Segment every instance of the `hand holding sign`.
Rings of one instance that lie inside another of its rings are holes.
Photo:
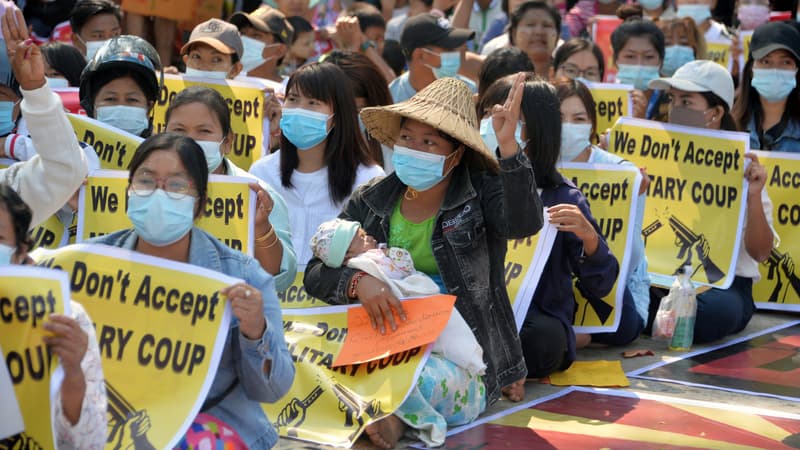
[[[385,321],[389,322],[392,331],[396,331],[397,327],[393,313],[398,315],[401,321],[406,321],[406,315],[401,303],[392,293],[385,283],[378,279],[369,275],[365,275],[358,281],[357,288],[357,297],[367,312],[373,329],[378,329],[381,334],[385,334]]]
[[[40,50],[30,38],[22,12],[16,7],[7,6],[2,17],[2,31],[3,37],[6,42],[7,50],[14,74],[22,89],[31,90],[39,88],[45,85],[44,66],[43,58]]]
[[[585,254],[588,256],[592,255],[596,251],[599,244],[599,237],[596,231],[577,206],[572,204],[559,204],[552,207],[548,208],[549,219],[550,223],[554,224],[559,231],[572,232],[583,242]]]
[[[766,183],[767,174],[766,172],[766,168],[760,163],[757,155],[753,153],[747,153],[743,156],[751,161],[750,163],[745,171],[744,176],[749,181],[748,194],[751,195],[760,195],[760,194]]]
[[[228,287],[221,290],[220,293],[230,299],[233,314],[239,321],[240,333],[250,340],[259,340],[266,330],[266,321],[263,310],[263,300],[261,291],[243,282]]]

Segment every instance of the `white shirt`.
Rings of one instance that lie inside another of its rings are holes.
[[[745,242],[745,234],[743,230],[741,236],[740,245],[735,268],[735,275],[748,278],[752,278],[754,283],[760,280],[759,263],[749,255],[746,249]],[[765,186],[761,192],[761,199],[765,216],[768,224],[773,234],[773,241],[776,246],[780,239],[774,229],[773,224],[773,206],[771,200],[768,195]],[[744,222],[744,226],[747,227],[747,210],[745,210]]]
[[[250,173],[272,186],[286,201],[289,211],[289,221],[291,226],[293,246],[297,257],[298,270],[304,270],[305,264],[313,257],[309,242],[321,223],[336,218],[347,199],[339,203],[335,203],[331,200],[328,182],[328,171],[327,167],[311,173],[303,173],[295,170],[291,177],[292,188],[287,188],[281,183],[280,168],[280,150],[256,162],[250,169]],[[369,167],[360,165],[357,170],[355,182],[351,191],[375,177],[385,175],[383,169],[377,165]]]

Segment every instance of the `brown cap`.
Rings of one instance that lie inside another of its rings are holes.
[[[286,18],[284,14],[277,9],[267,6],[263,6],[249,14],[242,12],[238,12],[230,17],[229,22],[236,26],[240,30],[248,25],[260,31],[273,34],[279,41],[287,45],[291,44],[293,33],[293,28]]]
[[[193,29],[188,42],[181,48],[181,54],[185,54],[193,44],[199,43],[203,43],[208,45],[220,52],[226,54],[236,54],[240,59],[243,53],[243,46],[238,29],[234,25],[215,18],[213,18],[205,22],[199,24]]]

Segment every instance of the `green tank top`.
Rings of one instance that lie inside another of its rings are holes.
[[[412,257],[416,270],[424,273],[428,275],[438,275],[439,273],[432,251],[431,241],[436,215],[419,223],[414,223],[406,219],[402,214],[400,210],[400,201],[397,202],[390,219],[389,247],[399,247],[408,251]]]

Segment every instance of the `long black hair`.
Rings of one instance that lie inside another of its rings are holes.
[[[11,219],[15,237],[16,255],[32,250],[33,244],[28,231],[32,221],[32,210],[22,199],[16,191],[6,184],[0,183],[0,204],[5,206]]]
[[[333,125],[325,141],[324,160],[328,170],[328,183],[330,199],[335,203],[341,203],[352,193],[359,164],[370,165],[374,163],[369,156],[366,144],[359,129],[354,95],[350,80],[338,66],[330,63],[312,63],[302,67],[292,74],[286,86],[287,95],[293,91],[322,102],[331,106],[333,115]],[[291,176],[299,164],[298,149],[282,134],[281,141],[280,162],[281,182],[284,187],[292,189]]]
[[[82,72],[86,65],[86,60],[79,50],[72,46],[59,42],[51,42],[41,47],[42,54],[48,65],[67,79],[69,86],[76,87],[80,87],[80,77]]]
[[[554,87],[534,74],[529,72],[525,78],[520,119],[524,119],[527,139],[527,145],[524,149],[533,167],[537,186],[542,188],[555,187],[561,183],[562,178],[556,168],[560,155],[561,135],[561,122],[560,103]],[[489,88],[482,97],[477,106],[479,113],[496,104],[504,104],[516,75],[510,75],[496,81]]]

